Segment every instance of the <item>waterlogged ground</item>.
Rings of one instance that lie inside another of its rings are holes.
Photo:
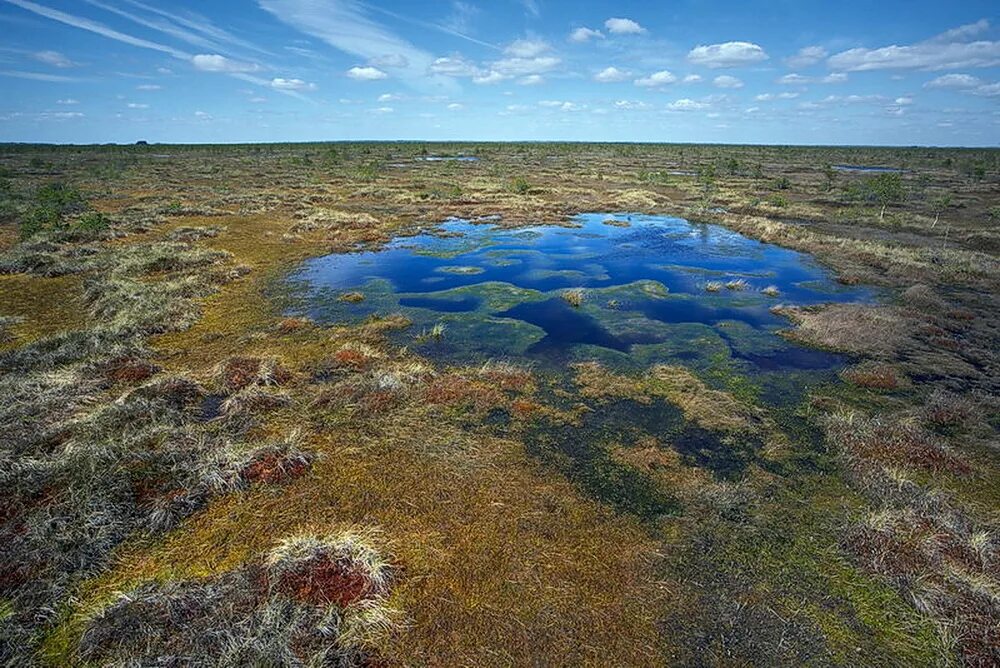
[[[642,368],[652,363],[669,363],[704,369],[724,362],[734,370],[786,386],[789,370],[804,378],[827,375],[842,363],[842,357],[787,342],[775,333],[789,324],[770,310],[777,304],[802,305],[871,299],[868,289],[842,286],[807,255],[753,240],[718,226],[662,216],[593,213],[574,217],[571,226],[546,226],[506,229],[493,224],[451,220],[418,236],[396,238],[382,250],[330,255],[308,261],[290,276],[298,299],[293,310],[325,324],[355,323],[373,315],[402,312],[415,322],[403,335],[424,355],[449,362],[466,363],[496,358],[526,358],[539,367],[560,366],[573,361],[597,359],[618,368]]]

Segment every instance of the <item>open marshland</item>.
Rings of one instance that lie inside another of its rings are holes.
[[[337,143],[211,146],[0,146],[0,564],[0,662],[12,665],[679,665],[997,665],[1000,661],[1000,155],[996,150],[601,144]]]

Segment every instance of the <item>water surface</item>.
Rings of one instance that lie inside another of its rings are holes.
[[[788,323],[770,311],[777,303],[801,305],[870,299],[867,289],[841,286],[809,256],[741,236],[722,227],[672,217],[599,213],[576,216],[571,227],[545,226],[505,229],[493,224],[451,220],[420,235],[396,238],[381,250],[332,255],[307,261],[290,278],[301,298],[295,311],[327,324],[352,323],[374,315],[402,312],[414,321],[414,327],[400,335],[422,353],[448,361],[469,362],[498,357],[526,358],[543,365],[595,358],[623,365],[644,366],[654,363],[679,363],[704,368],[724,362],[747,373],[774,374],[790,371],[831,370],[843,362],[838,356],[789,344],[774,332]],[[337,297],[350,290],[365,294],[365,301],[348,304]],[[444,337],[419,336],[438,323],[445,325]],[[565,295],[581,289],[582,303],[575,305]],[[762,292],[769,287],[777,289],[777,297]]]

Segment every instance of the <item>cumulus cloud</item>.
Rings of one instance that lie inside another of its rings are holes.
[[[800,94],[796,92],[784,92],[777,94],[769,93],[759,94],[753,98],[757,101],[770,101],[778,99],[792,99],[799,98]]]
[[[611,83],[625,81],[631,76],[629,72],[612,66],[609,66],[594,75],[593,79],[598,82],[603,83]]]
[[[654,73],[646,77],[640,78],[635,80],[635,85],[643,87],[658,87],[676,82],[677,78],[673,73],[667,70],[663,70]]]
[[[635,34],[643,34],[647,32],[640,24],[633,20],[626,18],[610,18],[605,21],[605,28],[612,34],[624,35]]]
[[[551,50],[551,46],[543,40],[537,39],[517,39],[505,48],[504,53],[515,58],[533,58]]]
[[[743,82],[736,77],[728,75],[719,75],[713,81],[714,85],[719,88],[725,88],[734,89],[743,87]]]
[[[498,83],[508,78],[499,72],[495,71],[489,71],[473,76],[472,79],[473,83],[480,85],[489,85]]]
[[[236,61],[219,54],[196,54],[191,59],[192,65],[197,69],[209,72],[232,73],[245,73],[260,71],[260,66],[255,64]]]
[[[270,85],[273,89],[284,91],[310,91],[316,89],[316,85],[296,78],[289,79],[281,78],[275,78],[271,80]]]
[[[593,39],[604,39],[604,34],[597,30],[595,30],[585,27],[581,27],[572,31],[570,35],[569,40],[576,43],[585,43]]]
[[[711,105],[686,98],[683,98],[671,103],[667,105],[668,109],[676,111],[689,111],[702,110],[707,108]]]
[[[762,47],[754,43],[739,41],[718,44],[697,46],[688,53],[687,58],[691,63],[712,68],[721,68],[736,67],[754,64],[768,59],[769,57]]]
[[[989,28],[989,22],[984,20],[949,30],[928,40],[910,45],[892,45],[874,49],[856,48],[841,52],[830,57],[827,62],[830,68],[839,71],[862,71],[886,69],[917,69],[930,71],[957,68],[978,67],[982,68],[1000,65],[1000,41],[967,41]]]
[[[689,74],[684,77],[682,81],[683,83],[688,84],[699,83],[703,81],[703,77],[699,75],[695,74]]]
[[[614,103],[615,108],[626,110],[642,110],[649,109],[651,105],[645,102],[639,101],[623,100],[619,100]]]
[[[364,67],[356,66],[349,69],[345,74],[350,78],[360,81],[372,81],[386,79],[388,75],[384,71],[372,66],[366,66]]]
[[[796,73],[792,73],[779,77],[775,82],[782,85],[802,85],[814,82],[812,78],[803,76]]]
[[[784,59],[785,64],[790,68],[797,69],[812,66],[827,57],[828,53],[826,49],[820,46],[809,46],[801,49],[795,54]]]

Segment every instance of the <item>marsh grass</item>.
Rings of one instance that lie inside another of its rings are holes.
[[[385,602],[392,579],[391,567],[371,543],[375,537],[371,530],[349,530],[328,536],[300,535],[283,540],[264,557],[232,570],[204,579],[143,585],[127,593],[89,620],[80,643],[79,656],[88,661],[106,663],[159,663],[179,657],[210,657],[224,665],[315,665],[366,666],[378,660],[378,646],[401,624],[401,615]]]

